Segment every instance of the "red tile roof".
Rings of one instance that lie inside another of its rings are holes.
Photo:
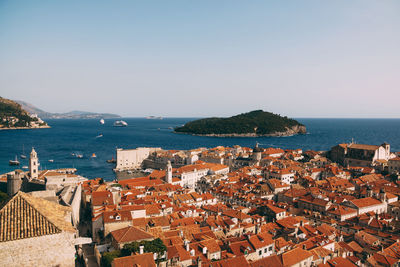
[[[153,253],[143,253],[145,254],[134,255],[123,257],[115,258],[113,261],[112,266],[115,267],[130,267],[134,266],[149,267],[156,267],[155,261],[154,260]]]
[[[135,242],[136,241],[138,242],[144,240],[151,240],[155,237],[151,235],[146,232],[139,229],[135,227],[130,226],[128,227],[117,230],[111,232],[112,237],[119,243]]]

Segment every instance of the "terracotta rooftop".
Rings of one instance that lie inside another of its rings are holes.
[[[140,241],[150,239],[154,239],[154,236],[151,235],[146,232],[139,229],[138,228],[129,226],[129,227],[124,228],[117,230],[111,232],[111,234],[115,240],[119,243],[122,243]]]
[[[282,254],[282,261],[284,266],[291,266],[301,262],[302,261],[310,257],[313,257],[313,254],[311,252],[304,250],[301,248],[296,248]]]
[[[347,147],[350,148],[354,149],[371,150],[375,150],[379,148],[379,146],[374,145],[358,144],[351,144]]]
[[[9,200],[0,210],[0,242],[4,242],[9,241],[40,236],[55,234],[65,231],[74,232],[75,230],[72,225],[67,219],[71,211],[70,207],[65,207],[55,203],[39,198],[34,197],[28,194],[21,192],[19,192]]]
[[[245,257],[244,256],[240,256],[238,257],[221,260],[216,262],[212,262],[210,266],[215,267],[245,267],[250,266]]]
[[[329,265],[333,267],[335,266],[346,267],[355,267],[358,266],[352,263],[352,262],[347,259],[341,257],[337,257],[328,261]]]
[[[130,267],[134,266],[149,267],[156,267],[156,265],[153,257],[153,253],[143,253],[145,254],[133,255],[125,257],[115,258],[113,261],[113,265],[111,266],[118,267]]]
[[[368,198],[354,199],[349,202],[351,202],[358,208],[362,208],[370,206],[382,204],[382,202],[376,199],[371,197],[366,197]]]
[[[250,263],[250,266],[253,267],[263,267],[268,266],[279,267],[283,267],[283,265],[279,258],[279,256],[275,255],[271,255],[273,256],[266,257],[255,261]]]

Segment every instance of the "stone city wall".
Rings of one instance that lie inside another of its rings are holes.
[[[70,233],[61,233],[56,234],[24,239],[5,242],[0,242],[0,252],[1,266],[19,266],[23,267],[40,266],[50,266],[71,267],[75,267],[75,257],[74,234]]]

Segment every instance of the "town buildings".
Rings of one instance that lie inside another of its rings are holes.
[[[85,222],[89,227],[88,232],[95,243],[94,254],[98,264],[106,262],[112,266],[182,266],[397,266],[400,262],[400,255],[396,252],[400,238],[400,206],[399,202],[400,190],[396,174],[389,171],[391,158],[388,145],[379,146],[373,151],[370,146],[347,146],[342,165],[331,161],[325,152],[263,148],[257,145],[253,148],[231,147],[202,148],[184,151],[158,149],[142,155],[140,159],[142,168],[159,166],[143,176],[119,181],[105,181],[100,179],[76,181],[79,187],[74,190],[81,191],[82,210],[91,212],[90,220]],[[57,190],[60,173],[46,172],[48,190]],[[10,191],[16,191],[20,184],[20,177],[28,174],[17,172],[9,178]],[[382,156],[389,160],[386,167],[378,163]],[[60,198],[68,198],[66,185]],[[71,222],[75,225],[80,223],[71,217]],[[39,170],[38,180],[43,175]],[[361,160],[359,164],[353,160]]]

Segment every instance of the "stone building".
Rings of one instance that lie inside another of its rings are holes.
[[[131,170],[140,168],[143,161],[147,158],[153,153],[157,151],[161,150],[161,148],[157,148],[139,147],[140,148],[132,149],[120,149],[120,148],[116,150],[116,166],[115,170],[118,171]]]
[[[394,158],[389,160],[388,163],[388,170],[390,174],[400,174],[400,157],[396,157]]]
[[[340,144],[336,146],[332,147],[329,153],[331,160],[340,164],[344,166],[361,166],[366,167],[373,166],[376,162],[382,160],[387,161],[393,156],[390,152],[390,144],[384,143],[381,145],[371,145],[351,143],[349,144]]]
[[[43,199],[34,197],[28,194],[21,192],[17,192],[0,210],[0,257],[2,266],[58,266],[62,267],[75,266],[75,239],[77,232],[71,223],[71,209]]]

